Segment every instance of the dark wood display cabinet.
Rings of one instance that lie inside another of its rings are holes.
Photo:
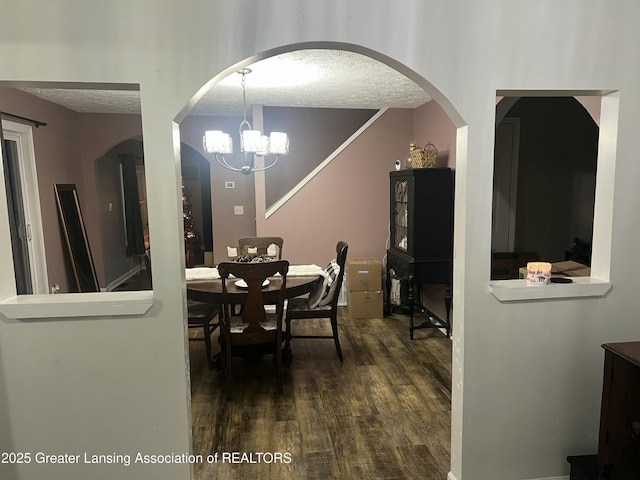
[[[444,328],[449,337],[451,332],[450,313],[452,294],[453,260],[453,218],[454,190],[453,173],[450,168],[426,168],[422,169],[409,169],[390,172],[390,247],[387,251],[386,303],[388,315],[392,313],[396,306],[409,311],[410,321],[410,336],[413,340],[414,331],[423,328]],[[421,296],[421,286],[429,284],[444,284],[446,288],[445,298],[446,318],[442,319],[422,305]],[[398,279],[400,286],[399,301],[392,302],[391,294],[392,286],[392,279]],[[413,322],[416,311],[424,320],[418,326]]]

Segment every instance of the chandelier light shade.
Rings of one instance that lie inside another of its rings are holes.
[[[289,142],[287,134],[282,132],[271,132],[269,139],[269,150],[272,154],[287,155],[289,152]]]
[[[244,165],[237,167],[230,164],[224,156],[233,153],[233,142],[230,135],[219,130],[206,131],[203,140],[203,147],[206,152],[214,154],[218,164],[228,169],[246,174],[271,168],[277,163],[280,155],[287,155],[289,151],[289,140],[287,134],[282,132],[272,132],[268,137],[261,132],[252,128],[246,117],[246,99],[245,76],[252,71],[246,68],[237,72],[242,75],[241,83],[243,94],[243,119],[239,128],[241,150],[244,154]],[[274,159],[268,165],[264,159],[262,165],[257,164],[256,157],[265,157],[269,155],[275,155]]]
[[[260,155],[264,155],[268,153],[268,138],[262,134],[262,132],[258,130],[245,130],[241,132],[241,151]]]
[[[203,140],[203,144],[204,150],[210,153],[227,154],[233,153],[233,143],[230,135],[221,131],[217,130],[215,131],[206,131]]]

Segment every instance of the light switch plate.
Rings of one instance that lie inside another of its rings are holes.
[[[235,182],[233,181],[225,181],[225,188],[228,189],[234,189],[235,187]]]
[[[243,215],[244,213],[244,207],[242,206],[234,206],[234,215]]]

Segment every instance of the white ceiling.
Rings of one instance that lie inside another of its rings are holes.
[[[415,108],[431,100],[426,92],[412,81],[388,66],[363,55],[345,51],[316,49],[291,52],[268,58],[247,66],[253,71],[246,76],[246,88],[247,104],[261,104],[267,106],[376,109],[385,108]],[[25,91],[78,112],[103,113],[140,113],[139,92],[130,90],[110,90],[102,87],[97,89],[63,88],[21,88]],[[233,73],[211,88],[190,111],[191,115],[242,115],[242,102],[241,75]]]

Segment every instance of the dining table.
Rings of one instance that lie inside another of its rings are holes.
[[[222,304],[222,281],[215,267],[197,267],[186,270],[187,296],[189,300],[215,304]],[[323,280],[323,269],[316,265],[290,265],[286,280],[285,297],[289,299],[310,293],[313,289],[315,284]],[[265,304],[277,302],[282,280],[280,276],[269,277],[269,282],[262,290]],[[227,294],[231,303],[237,305],[244,304],[247,296],[247,289],[231,279],[231,281],[227,281]]]
[[[187,298],[192,301],[222,305],[223,301],[222,282],[216,267],[195,267],[186,269]],[[317,283],[322,283],[324,279],[324,270],[316,265],[290,265],[286,280],[285,296],[287,299],[301,296],[310,293]],[[244,305],[248,292],[247,288],[239,283],[238,279],[230,278],[227,282],[227,291],[228,299],[231,305]],[[278,275],[269,278],[267,283],[262,290],[265,305],[277,303],[281,286],[282,278]],[[258,358],[264,354],[264,350],[256,347],[245,351],[246,358]],[[221,372],[222,351],[212,357],[217,370]],[[292,356],[290,349],[283,349],[283,361],[286,366],[291,362]],[[222,350],[223,346],[219,336],[218,341]]]

